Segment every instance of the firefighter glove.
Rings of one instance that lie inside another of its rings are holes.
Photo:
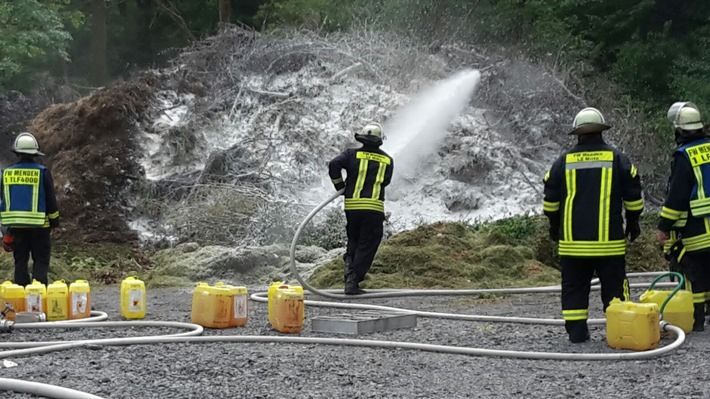
[[[14,247],[14,238],[13,236],[9,234],[5,234],[3,237],[3,247],[4,251],[8,252],[12,252]]]
[[[625,230],[625,235],[629,240],[630,242],[634,242],[639,236],[641,232],[641,230],[638,222],[637,220],[635,221],[627,221],[626,232]]]
[[[550,226],[549,232],[549,236],[552,241],[557,242],[558,242],[560,237],[559,230],[559,226]]]

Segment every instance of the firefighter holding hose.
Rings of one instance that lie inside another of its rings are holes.
[[[344,207],[346,216],[347,248],[344,257],[345,268],[344,275],[346,295],[357,295],[365,292],[358,286],[364,279],[371,266],[383,236],[385,189],[390,183],[393,172],[393,159],[380,148],[384,138],[382,126],[377,123],[368,123],[360,133],[355,134],[355,139],[364,145],[360,147],[347,149],[329,162],[329,175],[336,190],[344,190]],[[342,175],[343,169],[347,172],[346,181]]]

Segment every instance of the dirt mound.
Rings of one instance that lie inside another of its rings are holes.
[[[38,137],[42,151],[48,154],[44,162],[53,172],[64,232],[61,234],[68,239],[90,242],[123,242],[135,240],[137,235],[126,225],[126,218],[130,205],[126,194],[132,184],[140,178],[142,171],[138,161],[137,144],[134,138],[135,124],[153,97],[153,91],[158,79],[151,75],[145,75],[130,82],[99,90],[74,102],[52,106],[41,113],[32,121],[28,129]]]
[[[11,150],[11,144],[14,140],[16,134],[25,129],[27,123],[43,109],[54,103],[74,100],[79,97],[71,88],[64,86],[59,86],[54,83],[48,81],[40,88],[29,93],[25,94],[18,91],[10,91],[6,95],[0,96],[0,142],[8,144],[0,147],[0,166],[4,167],[15,162],[15,157]]]

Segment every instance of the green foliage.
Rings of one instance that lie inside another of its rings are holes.
[[[487,16],[498,29],[486,32],[496,41],[523,41],[531,55],[547,53],[559,55],[558,63],[575,64],[584,62],[595,67],[589,73],[600,74],[620,85],[632,104],[653,112],[666,109],[673,102],[688,99],[700,104],[710,104],[710,83],[707,78],[709,70],[708,21],[710,10],[704,0],[693,0],[679,3],[668,0],[567,0],[556,2],[530,0],[523,2],[504,1],[492,2],[497,13]]]
[[[674,92],[678,94],[678,98],[695,99],[704,107],[710,107],[710,82],[708,78],[710,75],[710,26],[703,26],[689,36],[685,50],[676,58],[670,73],[670,89]]]
[[[648,212],[642,215],[640,222],[642,233],[634,243],[627,245],[627,253],[626,257],[627,269],[630,272],[659,271],[666,270],[668,264],[662,255],[662,251],[659,247],[656,232],[656,228],[658,221],[658,214],[655,212]]]
[[[668,80],[671,71],[667,66],[672,64],[673,55],[670,50],[673,44],[668,41],[666,34],[650,34],[645,41],[636,40],[621,45],[617,62],[613,66],[613,72],[619,81],[633,97],[644,99],[653,97],[654,93],[664,92],[667,88]]]
[[[310,28],[315,29],[323,28],[328,31],[340,29],[349,26],[350,16],[347,14],[350,2],[347,0],[283,0],[279,1],[272,1],[261,7],[257,15],[257,19],[268,21],[270,25],[306,25]]]
[[[710,103],[710,28],[707,23],[710,13],[706,0],[690,0],[678,3],[673,0],[491,0],[470,1],[466,0],[252,0],[240,1],[232,0],[232,21],[270,30],[294,26],[325,32],[361,28],[397,32],[425,40],[483,42],[512,47],[534,57],[545,59],[557,68],[574,67],[577,77],[616,82],[623,89],[622,98],[629,105],[653,112],[665,109],[674,101],[691,100],[703,107]],[[0,84],[18,86],[28,74],[41,69],[65,74],[82,85],[89,72],[92,55],[90,50],[92,2],[76,0],[28,0],[0,2]],[[218,0],[165,0],[160,2],[108,1],[108,47],[106,63],[112,76],[120,76],[140,68],[165,61],[175,53],[170,50],[189,44],[190,40],[212,34],[217,30]],[[69,57],[71,61],[66,72],[58,61]]]
[[[398,234],[383,242],[363,286],[370,288],[485,288],[548,285],[559,284],[557,246],[548,237],[548,222],[544,216],[517,216],[485,224],[470,225],[463,223],[436,223]],[[627,271],[632,272],[664,270],[668,265],[658,247],[655,231],[658,216],[654,213],[647,213],[641,219],[642,234],[636,241],[627,245]],[[309,281],[317,287],[342,287],[343,260],[337,258],[315,271]]]
[[[412,288],[458,288],[475,287],[484,288],[557,284],[559,280],[558,272],[552,268],[544,265],[535,259],[535,251],[528,246],[516,245],[528,229],[526,222],[516,218],[511,222],[483,228],[462,223],[435,223],[396,235],[382,244],[363,286],[373,288],[407,287]],[[343,261],[338,258],[315,272],[309,280],[319,287],[342,286]]]
[[[526,215],[521,215],[496,221],[488,225],[484,225],[482,229],[496,235],[501,239],[520,245],[527,244],[534,237],[544,232],[543,224],[545,221],[539,217],[533,217]]]
[[[325,218],[315,223],[308,224],[304,229],[301,236],[300,244],[305,245],[313,245],[329,250],[343,247],[347,241],[347,237],[345,229],[346,223],[344,212],[338,208],[332,208],[325,213]]]
[[[87,280],[92,284],[114,284],[130,274],[141,273],[148,269],[148,265],[143,256],[133,250],[129,244],[89,244],[83,243],[55,242],[53,248],[50,264],[49,277],[50,281],[62,279],[69,282],[79,279]],[[0,280],[12,280],[14,267],[13,254],[0,251]]]
[[[22,1],[5,1],[0,3],[0,92],[14,78],[23,72],[26,67],[45,62],[51,57],[68,58],[67,51],[71,37],[64,27],[59,10],[62,3],[48,3],[35,0],[24,0]]]

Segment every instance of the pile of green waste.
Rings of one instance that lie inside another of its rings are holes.
[[[487,224],[439,223],[423,226],[395,235],[382,243],[369,274],[361,286],[365,288],[480,288],[523,287],[560,284],[559,262],[555,244],[549,239],[547,218],[540,216],[516,216]],[[642,236],[635,242],[627,246],[627,268],[629,272],[663,270],[666,266],[656,243],[653,214],[642,218]],[[338,288],[343,286],[343,259],[335,259],[314,272],[308,282],[319,288]]]
[[[536,286],[559,284],[560,274],[554,267],[546,265],[539,260],[538,246],[533,244],[536,235],[529,235],[542,227],[537,220],[527,218],[518,220],[517,224],[473,226],[462,223],[438,223],[420,227],[414,230],[401,233],[383,242],[367,277],[362,286],[366,288],[480,288]],[[343,286],[343,260],[336,259],[316,271],[310,278],[310,283],[321,288]]]

